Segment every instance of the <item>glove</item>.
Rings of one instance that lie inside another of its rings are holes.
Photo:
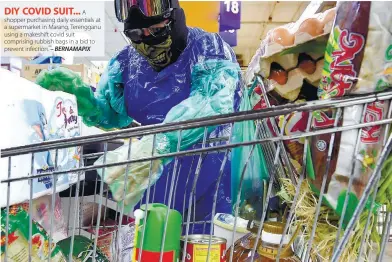
[[[56,91],[62,91],[76,96],[77,100],[78,114],[83,118],[83,122],[88,126],[95,126],[104,130],[111,130],[117,128],[122,128],[127,127],[132,123],[133,119],[128,116],[126,111],[123,94],[123,88],[117,85],[122,81],[121,71],[117,61],[113,59],[102,76],[96,92],[95,93],[91,90],[90,86],[84,83],[78,74],[64,67],[59,67],[48,71],[44,70],[37,76],[36,83],[47,90]]]

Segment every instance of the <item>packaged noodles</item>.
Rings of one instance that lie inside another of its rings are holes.
[[[328,41],[323,71],[318,93],[319,99],[325,99],[352,94],[379,92],[392,86],[392,13],[392,2],[339,2],[334,25]],[[325,194],[326,203],[341,215],[350,177],[353,176],[353,184],[349,198],[349,203],[345,218],[346,224],[352,215],[377,162],[383,145],[385,131],[384,126],[374,125],[369,127],[341,132],[336,134]],[[364,105],[357,105],[345,108],[337,122],[338,126],[342,126],[378,121],[386,118],[389,105],[389,101],[377,101]],[[308,162],[308,174],[314,191],[319,192],[325,171],[325,166],[331,135],[326,134],[312,137],[310,149],[311,161]],[[315,130],[333,127],[337,113],[336,109],[316,111],[313,116],[312,128]],[[355,151],[358,135],[359,137],[358,151]]]

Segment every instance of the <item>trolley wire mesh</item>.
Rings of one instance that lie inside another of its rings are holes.
[[[208,251],[206,260],[210,260],[210,255],[213,232],[213,218],[216,213],[216,202],[224,168],[228,163],[230,152],[233,148],[248,146],[252,147],[248,160],[252,154],[253,148],[260,143],[267,162],[267,168],[270,176],[261,217],[256,235],[256,243],[253,245],[249,261],[254,261],[266,219],[269,198],[279,190],[281,178],[290,178],[297,189],[290,208],[276,258],[278,262],[284,245],[285,234],[292,234],[292,222],[296,219],[295,210],[301,186],[308,176],[304,167],[299,175],[294,172],[283,142],[292,139],[304,139],[304,152],[307,152],[310,137],[322,134],[331,134],[325,171],[314,217],[315,217],[309,240],[301,244],[295,243],[294,248],[303,261],[318,260],[311,252],[326,183],[334,145],[335,134],[350,130],[357,130],[376,125],[385,126],[386,135],[392,122],[390,105],[387,117],[381,120],[338,126],[338,119],[344,108],[356,105],[365,105],[378,101],[391,101],[392,91],[374,94],[297,104],[272,107],[267,101],[268,108],[256,111],[241,112],[175,123],[143,126],[96,135],[51,141],[30,145],[2,149],[1,158],[8,158],[8,178],[0,181],[7,184],[7,210],[10,210],[10,184],[19,181],[30,180],[30,193],[29,206],[32,206],[33,179],[49,176],[53,178],[54,183],[53,187],[51,212],[54,213],[54,196],[56,192],[56,176],[73,172],[78,174],[73,205],[69,204],[68,228],[71,237],[70,250],[74,249],[74,237],[85,229],[81,223],[80,210],[85,197],[81,176],[84,172],[101,169],[102,177],[95,180],[94,202],[98,202],[95,232],[94,242],[92,257],[94,261],[97,250],[98,235],[99,229],[108,227],[101,224],[101,216],[105,217],[109,192],[104,183],[107,168],[115,166],[125,166],[124,185],[127,180],[129,167],[133,164],[149,161],[150,165],[147,189],[141,202],[147,206],[155,201],[155,188],[152,184],[152,167],[155,160],[173,158],[174,165],[168,174],[160,179],[166,179],[164,204],[171,208],[175,206],[177,187],[185,186],[189,193],[185,194],[183,204],[183,233],[185,240],[180,261],[186,261],[187,238],[194,230],[195,224],[203,224],[203,233],[208,235],[209,239]],[[55,168],[57,164],[58,149],[78,146],[82,147],[94,143],[104,143],[104,152],[81,155],[80,167],[67,170],[54,170],[34,175],[14,176],[11,172],[12,158],[29,153],[33,164],[35,153],[54,150],[56,155]],[[371,199],[371,211],[374,203],[382,165],[392,148],[392,137],[385,136],[384,147],[356,208],[352,218],[344,230],[341,217],[331,260],[338,261],[369,198]],[[195,216],[197,203],[195,196],[196,186],[203,167],[203,160],[210,154],[219,152],[224,154],[215,188],[210,221],[196,221]],[[256,121],[256,131],[253,140],[241,143],[231,143],[231,137],[208,139],[207,127],[228,124],[232,125],[242,121]],[[283,117],[283,123],[292,112],[310,112],[308,118],[306,132],[286,136],[276,123],[276,117]],[[311,130],[312,111],[330,108],[337,109],[337,115],[333,127],[319,130]],[[177,131],[178,137],[176,152],[155,155],[157,134]],[[194,128],[205,128],[201,147],[180,150],[182,131]],[[107,164],[108,142],[125,138],[128,149],[126,160]],[[153,136],[153,141],[151,155],[141,158],[131,158],[133,139],[148,135]],[[379,217],[383,217],[380,222],[381,248],[377,255],[377,261],[381,261],[390,235],[392,212],[380,211]],[[178,185],[178,178],[181,168],[181,157],[191,156],[195,171],[191,177],[192,167],[189,171],[186,185]],[[226,245],[233,247],[235,243],[234,235],[239,215],[241,187],[247,164],[244,165],[239,187],[237,201],[234,205],[234,227],[232,241]],[[358,260],[363,258],[366,252],[365,243],[369,240],[368,229],[371,212],[369,212],[364,235],[361,243]],[[117,229],[122,227],[124,213],[124,202],[116,204]],[[159,261],[163,261],[163,254],[169,213],[167,211]],[[30,207],[29,234],[29,256],[31,261],[32,247],[32,212]],[[87,164],[87,160],[103,157],[103,163],[99,165]],[[7,261],[8,239],[8,231],[5,230],[5,252],[4,261]],[[227,257],[229,261],[233,261],[235,249],[231,248]],[[114,261],[121,261],[117,242]],[[53,217],[49,233],[51,246],[53,227]],[[9,227],[9,212],[6,212],[6,229]],[[302,164],[306,167],[307,155],[303,154]],[[352,179],[349,180],[347,196],[352,188]],[[343,218],[348,204],[347,197],[343,209]],[[145,230],[141,237],[141,247],[144,241]],[[141,261],[143,249],[136,260]],[[125,186],[122,194],[124,200],[126,193]],[[272,122],[272,130],[267,127]],[[72,261],[71,253],[67,260]],[[144,224],[148,221],[145,215]],[[209,223],[209,231],[205,229]]]

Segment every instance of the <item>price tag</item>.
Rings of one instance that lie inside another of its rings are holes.
[[[219,33],[223,40],[227,43],[232,47],[237,46],[237,31],[235,30],[229,30],[227,31],[221,32]]]
[[[219,18],[220,32],[221,32],[229,30],[235,30],[240,29],[241,11],[241,2],[239,1],[231,1],[225,0],[227,1],[221,1],[220,4],[220,20]]]

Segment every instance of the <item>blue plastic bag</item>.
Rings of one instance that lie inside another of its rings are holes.
[[[240,208],[241,206],[240,216],[246,219],[255,219],[261,216],[264,191],[264,183],[268,178],[268,173],[261,146],[260,144],[255,144],[250,159],[249,157],[253,146],[243,146],[237,147],[232,150],[232,160],[231,164],[232,174],[231,184],[232,206],[234,212],[236,206],[238,191],[240,188],[240,182],[243,171],[244,176],[241,188],[240,201]],[[254,121],[243,121],[241,122],[236,122],[233,128],[232,143],[239,143],[253,141],[256,139],[256,126]],[[252,109],[248,89],[244,88],[240,106],[240,111],[247,111]],[[245,173],[244,170],[246,164]]]

